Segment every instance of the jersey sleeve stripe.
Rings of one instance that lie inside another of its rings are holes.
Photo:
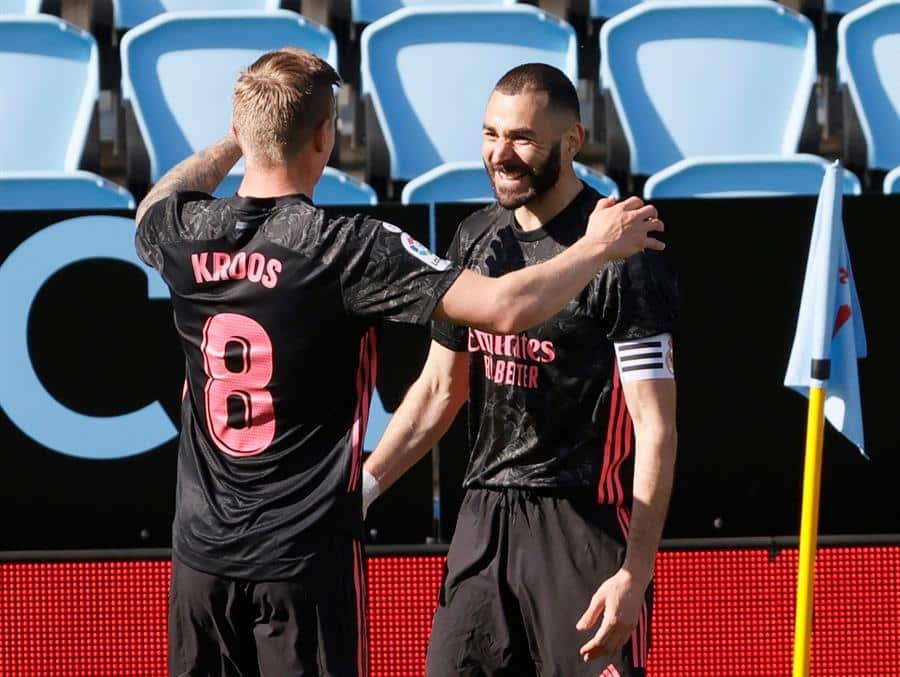
[[[618,370],[613,372],[612,392],[610,398],[610,404],[600,477],[598,484],[598,493],[597,497],[598,503],[604,504],[610,502],[611,491],[607,489],[607,482],[613,461],[613,441],[615,434],[617,420],[621,408],[624,408],[624,399],[622,395]]]
[[[655,370],[664,368],[662,362],[651,362],[649,363],[645,363],[620,367],[622,372],[629,372],[645,370]]]
[[[631,354],[619,356],[619,362],[631,361],[645,359],[657,359],[657,360],[662,358],[662,352],[652,352],[648,353]]]
[[[662,348],[662,341],[642,341],[644,342],[630,343],[626,342],[620,343],[616,343],[617,349],[620,351],[628,351],[646,348]]]

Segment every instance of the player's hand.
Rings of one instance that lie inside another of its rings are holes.
[[[618,203],[613,197],[600,199],[590,217],[585,236],[600,247],[610,260],[623,260],[646,249],[661,250],[665,249],[665,244],[651,236],[651,232],[661,232],[665,229],[663,222],[659,220],[656,208],[652,205],[647,205],[639,198],[633,196]]]
[[[603,583],[594,594],[587,609],[576,625],[577,630],[584,632],[596,626],[602,617],[599,628],[593,637],[578,650],[584,662],[616,652],[627,642],[638,622],[644,601],[645,587],[640,585],[629,571],[621,569]]]

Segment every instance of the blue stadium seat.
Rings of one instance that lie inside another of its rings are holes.
[[[50,171],[46,172],[33,171],[29,172],[0,172],[0,210],[65,210],[88,209],[114,209],[131,210],[135,208],[135,201],[131,194],[124,188],[92,173],[82,171],[68,172]]]
[[[327,206],[348,205],[376,205],[378,201],[377,195],[371,187],[355,179],[348,174],[332,167],[326,167],[320,180],[315,187],[312,198],[315,204]],[[236,194],[243,175],[231,174],[220,185],[214,193],[215,197],[228,197]]]
[[[401,196],[401,203],[406,204],[449,202],[489,202],[494,200],[492,186],[481,161],[461,161],[443,164],[415,178],[404,186]],[[618,186],[606,176],[580,163],[574,163],[575,171],[579,178],[602,194],[619,197]]]
[[[378,205],[378,198],[373,188],[367,184],[359,181],[348,174],[337,169],[326,167],[321,178],[314,189],[313,202],[320,205]]]
[[[617,184],[612,179],[605,175],[582,164],[576,162],[574,165],[576,175],[585,183],[590,186],[603,195],[618,198],[620,197],[620,192]]]
[[[129,131],[129,183],[139,195],[146,183],[156,182],[164,172],[189,155],[215,141],[230,129],[232,91],[239,74],[264,52],[287,46],[302,47],[320,56],[336,67],[337,47],[330,30],[286,9],[268,12],[189,12],[161,15],[128,31],[122,41],[122,91]],[[143,141],[147,157],[142,164],[139,140]],[[242,161],[234,170],[235,175],[243,172]]]
[[[621,13],[644,1],[645,0],[590,0],[589,6],[590,12],[590,17],[594,19],[608,19]]]
[[[824,0],[824,7],[825,11],[831,14],[845,14],[861,7],[869,2],[869,0]]]
[[[843,17],[838,26],[838,76],[841,84],[849,95],[859,125],[845,124],[845,155],[851,155],[853,146],[865,146],[864,160],[860,157],[866,168],[885,171],[900,165],[900,0],[875,0]]]
[[[40,13],[42,4],[41,0],[0,0],[0,15],[8,14],[13,15],[34,15]]]
[[[112,0],[114,23],[117,30],[126,30],[166,12],[184,11],[257,10],[277,10],[280,6],[280,0]]]
[[[456,161],[440,165],[409,181],[402,189],[400,201],[404,204],[424,204],[466,202],[490,202],[494,200],[493,190],[482,161]]]
[[[654,174],[647,181],[643,190],[645,199],[700,197],[718,198],[805,195],[818,195],[829,162],[818,156],[799,154],[791,156],[718,156],[707,158],[690,158],[682,160]],[[845,170],[843,188],[846,195],[858,195],[862,192],[860,181],[853,173]]]
[[[770,0],[658,0],[642,3],[604,23],[600,33],[600,84],[606,95],[611,97],[618,124],[609,124],[608,165],[613,176],[620,170],[636,175],[650,175],[686,157],[722,154],[792,154],[798,150],[816,77],[815,36],[810,20]]]
[[[369,161],[367,167],[369,183],[378,189],[383,180],[407,181],[445,162],[480,159],[481,129],[486,102],[497,80],[509,69],[524,62],[547,62],[559,68],[575,81],[577,74],[576,36],[570,25],[532,6],[487,7],[464,5],[404,8],[369,25],[363,31],[361,41],[361,86],[366,100]]]
[[[30,17],[0,16],[0,89],[4,94],[0,98],[0,171],[44,170],[73,171],[79,169],[86,147],[98,96],[97,44],[90,35],[60,19],[41,15]]]
[[[121,74],[118,46],[125,32],[145,21],[167,12],[202,11],[269,11],[284,8],[300,12],[300,0],[92,0],[90,17],[90,30],[97,40],[100,48],[101,80],[101,89],[119,93]]]
[[[426,6],[448,4],[445,0],[351,0],[352,20],[356,23],[369,24],[397,10],[407,7],[422,7]],[[471,6],[484,5],[489,6],[512,5],[516,4],[516,0],[454,0],[454,4],[462,6]]]
[[[886,194],[900,194],[900,167],[897,167],[886,174],[883,184],[883,192]]]

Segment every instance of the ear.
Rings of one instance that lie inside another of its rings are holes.
[[[232,120],[231,127],[231,133],[236,143],[240,146],[240,140],[236,126],[235,126],[233,121]]]
[[[325,152],[328,146],[328,139],[333,122],[330,116],[327,116],[316,128],[312,138],[313,148],[317,153],[321,153]]]
[[[566,149],[569,157],[574,158],[582,149],[586,137],[586,133],[584,127],[580,123],[576,122],[568,129],[565,135],[565,139]]]

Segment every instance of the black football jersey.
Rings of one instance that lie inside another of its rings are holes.
[[[234,197],[218,201],[203,193],[178,193],[152,206],[138,226],[136,245],[140,258],[159,271],[170,288],[176,327],[184,350],[187,380],[182,409],[173,546],[176,556],[190,567],[219,575],[259,580],[291,577],[300,573],[337,534],[362,536],[361,496],[362,448],[377,359],[373,325],[381,319],[420,324],[428,323],[436,303],[458,276],[460,268],[438,257],[395,226],[362,216],[330,218],[301,195],[267,199]]]
[[[633,430],[619,380],[613,344],[673,331],[676,313],[676,286],[672,272],[661,254],[647,251],[622,262],[607,263],[575,299],[550,320],[519,334],[506,336],[435,322],[432,338],[453,351],[469,351],[470,363],[469,438],[471,453],[465,477],[465,487],[591,491],[601,503],[620,505],[630,500],[631,486],[626,480],[633,466]],[[473,214],[460,225],[447,257],[457,264],[494,277],[548,260],[583,236],[591,212],[601,195],[586,186],[564,210],[537,231],[522,231],[516,224],[513,212],[495,203]]]

